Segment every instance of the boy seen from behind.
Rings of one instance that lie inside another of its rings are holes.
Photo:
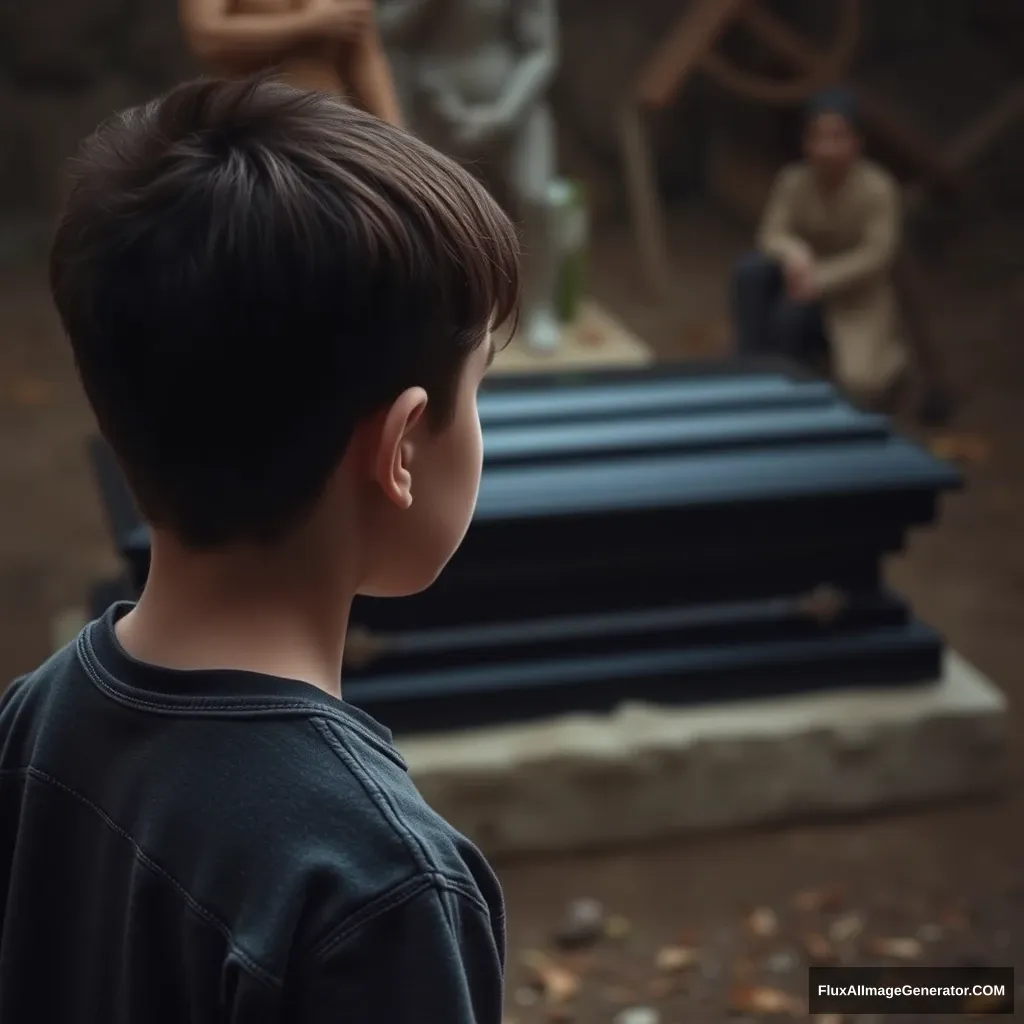
[[[349,607],[357,594],[398,597],[428,587],[457,547],[470,521],[480,479],[483,449],[475,396],[492,354],[491,329],[514,314],[519,292],[517,235],[504,213],[469,174],[413,137],[331,98],[268,82],[201,81],[110,120],[85,142],[50,258],[53,293],[86,393],[153,532],[149,583],[137,604],[116,606],[36,671],[12,684],[0,704],[0,1020],[119,1024],[293,1022],[297,1024],[499,1024],[505,927],[500,889],[481,854],[424,805],[385,729],[343,701],[339,683]]]

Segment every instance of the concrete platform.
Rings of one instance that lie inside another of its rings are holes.
[[[498,354],[491,373],[556,372],[572,369],[585,369],[646,366],[654,361],[653,351],[626,327],[592,300],[581,304],[580,315],[574,323],[566,327],[560,348],[551,353],[539,354],[531,350],[516,335]]]
[[[985,792],[1000,786],[1007,749],[1007,702],[1002,692],[956,654],[949,654],[942,679],[928,687],[815,694],[688,709],[627,705],[609,716],[580,715],[526,725],[397,740],[425,799],[491,856],[597,848],[691,832],[773,822],[805,816],[871,811]]]

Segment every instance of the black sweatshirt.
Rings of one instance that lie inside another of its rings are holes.
[[[350,705],[301,682],[237,671],[182,672],[148,666],[131,658],[118,643],[112,626],[128,605],[113,608],[35,672],[14,682],[0,702],[0,1020],[5,1024],[180,1024],[284,1022],[299,1024],[500,1024],[505,921],[499,885],[480,853],[425,805],[385,729]]]

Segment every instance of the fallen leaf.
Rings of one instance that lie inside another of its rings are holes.
[[[833,942],[842,943],[854,940],[864,929],[864,918],[856,912],[849,912],[838,917],[829,925],[829,937]]]
[[[807,933],[803,939],[803,945],[807,960],[811,965],[820,966],[837,963],[838,958],[829,940],[823,935],[819,933]]]
[[[842,909],[845,903],[845,894],[839,887],[827,888],[803,891],[794,897],[793,904],[797,910],[809,913],[829,913],[836,912]]]
[[[632,926],[630,921],[622,915],[613,914],[607,917],[604,927],[604,932],[606,937],[612,940],[620,940],[626,938],[632,931]]]
[[[604,333],[599,329],[592,326],[580,328],[576,333],[577,342],[583,347],[596,348],[602,347],[606,344],[607,340]]]
[[[778,932],[778,918],[774,910],[768,907],[760,907],[753,910],[747,919],[747,927],[752,934],[759,938],[769,938],[775,936]]]
[[[730,1008],[737,1012],[759,1015],[785,1014],[795,1016],[803,1015],[803,1006],[798,999],[778,989],[754,986],[735,988],[731,994],[729,1002]]]
[[[828,585],[820,585],[798,599],[796,603],[796,610],[804,616],[826,625],[833,622],[846,610],[850,602],[848,596],[842,591],[835,587]]]
[[[556,1006],[570,1000],[578,993],[580,986],[580,979],[577,974],[555,961],[545,953],[535,950],[523,952],[521,959],[522,964],[532,972],[549,1006]]]
[[[899,937],[895,938],[877,938],[869,940],[864,948],[866,952],[871,955],[889,959],[905,961],[912,961],[920,959],[923,953],[923,948],[921,942],[914,938]]]
[[[655,958],[655,964],[658,970],[664,972],[674,972],[684,970],[696,966],[699,962],[699,953],[690,947],[678,946],[667,946],[658,951]]]
[[[575,1013],[567,1007],[554,1007],[548,1009],[546,1013],[547,1020],[555,1024],[568,1024],[575,1019]]]
[[[987,461],[990,455],[990,446],[988,440],[976,435],[945,434],[933,437],[928,445],[933,455],[940,459],[965,463],[979,463]]]

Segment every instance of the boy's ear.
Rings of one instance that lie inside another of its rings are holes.
[[[403,392],[383,414],[376,440],[376,448],[371,465],[373,476],[387,498],[400,508],[407,509],[412,503],[412,464],[416,454],[415,429],[420,422],[426,409],[428,397],[424,388],[412,387]]]

